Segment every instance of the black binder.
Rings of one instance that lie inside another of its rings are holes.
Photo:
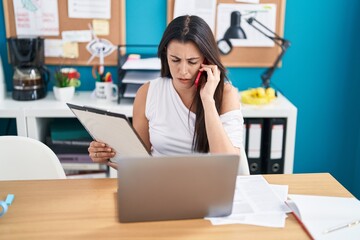
[[[262,165],[263,169],[263,173],[274,174],[280,174],[284,173],[284,163],[285,147],[286,125],[286,118],[269,118],[265,119],[264,126],[264,139],[262,148],[263,150],[263,160]]]
[[[261,152],[263,133],[263,124],[264,122],[262,118],[247,118],[246,120],[245,118],[246,128],[246,139],[245,150],[247,155],[249,166],[250,173],[251,175],[256,174],[261,174],[262,166],[262,150]]]

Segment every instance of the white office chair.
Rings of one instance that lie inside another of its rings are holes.
[[[65,179],[66,176],[59,160],[53,151],[43,143],[39,141],[30,138],[18,136],[0,136],[0,180],[28,180],[51,179]]]
[[[238,175],[250,175],[248,160],[245,152],[244,148],[241,148],[240,151],[240,160],[238,170]]]

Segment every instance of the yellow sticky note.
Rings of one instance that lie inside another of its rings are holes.
[[[76,42],[64,42],[63,45],[63,57],[68,58],[78,58],[79,56],[79,50],[78,43]]]
[[[108,20],[98,19],[94,19],[92,23],[93,29],[95,34],[98,35],[109,35],[109,22]]]

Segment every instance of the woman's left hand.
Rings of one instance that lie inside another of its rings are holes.
[[[207,100],[213,100],[214,94],[217,87],[220,81],[220,72],[217,65],[212,65],[202,64],[200,70],[201,71],[206,71],[207,75],[207,80],[205,84],[203,86],[200,91],[200,94],[202,101]]]

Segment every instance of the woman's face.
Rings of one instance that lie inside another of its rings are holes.
[[[194,86],[194,82],[201,65],[204,61],[204,57],[196,45],[196,44],[190,41],[185,43],[176,40],[172,40],[168,45],[167,50],[167,58],[171,75],[175,85],[185,87],[190,87]]]

